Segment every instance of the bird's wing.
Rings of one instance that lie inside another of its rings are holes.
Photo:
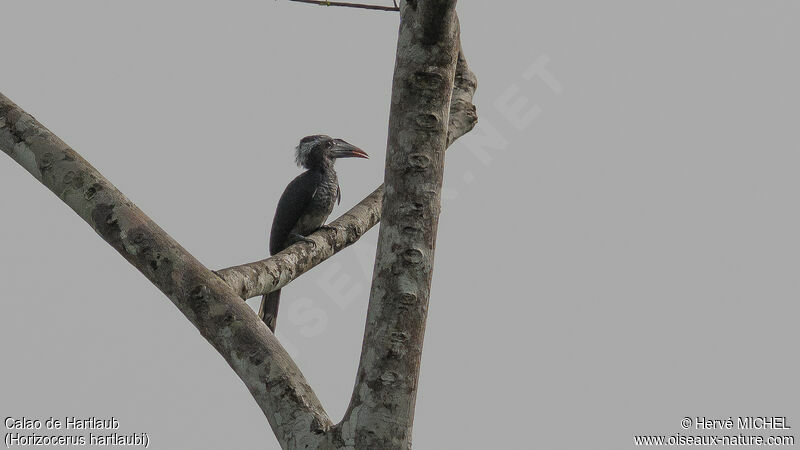
[[[307,171],[294,179],[286,188],[279,200],[273,221],[270,236],[270,254],[273,255],[279,252],[285,248],[287,239],[292,229],[298,221],[311,201],[316,190],[317,183],[315,179],[315,173],[311,171]]]

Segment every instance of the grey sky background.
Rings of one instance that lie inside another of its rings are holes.
[[[703,434],[679,427],[682,417],[788,416],[794,434],[800,426],[800,369],[797,362],[800,236],[798,157],[800,4],[766,1],[459,2],[463,47],[480,84],[476,98],[481,125],[448,151],[443,205],[414,433],[416,449],[560,448],[632,449],[634,434]],[[264,258],[273,209],[285,185],[298,173],[291,152],[301,136],[324,132],[363,147],[373,159],[338,162],[343,198],[333,215],[346,211],[381,183],[398,19],[395,14],[305,6],[284,1],[173,2],[38,1],[0,1],[4,44],[0,53],[0,90],[78,151],[159,224],[211,269]],[[0,413],[3,417],[118,417],[122,433],[147,432],[155,449],[279,448],[268,424],[240,380],[175,307],[58,199],[9,158],[0,157],[0,340],[3,346]],[[359,242],[284,289],[278,333],[335,421],[344,413],[355,378],[378,228]]]

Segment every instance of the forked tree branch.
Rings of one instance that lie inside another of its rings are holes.
[[[419,0],[401,3],[401,23],[393,88],[386,175],[387,193],[381,187],[326,228],[311,236],[319,245],[298,244],[267,260],[221,271],[215,275],[178,244],[76,152],[0,93],[0,148],[60,198],[136,268],[160,289],[217,349],[249,389],[284,448],[409,448],[439,209],[444,149],[474,126],[477,120],[472,100],[477,83],[459,50],[455,0]],[[294,362],[254,312],[240,297],[254,296],[282,286],[356,240],[383,217],[378,256],[357,383],[344,421],[334,426]]]
[[[266,416],[278,439],[284,447],[299,448],[307,444],[314,446],[332,424],[316,396],[291,358],[250,307],[226,284],[177,243],[76,152],[6,97],[0,93],[0,149],[21,165],[70,207],[127,260],[164,293],[197,328],[206,340],[214,346],[243,381]]]
[[[256,297],[281,288],[304,273],[355,242],[365,233],[380,221],[383,195],[383,184],[368,196],[340,217],[310,236],[316,245],[311,245],[302,241],[294,244],[274,256],[255,262],[223,269],[216,272],[244,299]],[[477,85],[477,78],[469,67],[461,50],[458,59],[450,109],[447,142],[448,147],[457,139],[471,130],[477,122],[476,109],[472,101]]]

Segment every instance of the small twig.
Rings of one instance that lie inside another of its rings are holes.
[[[350,7],[355,8],[375,10],[390,11],[399,11],[399,7],[397,7],[396,1],[394,2],[395,6],[391,7],[387,6],[383,6],[363,4],[341,2],[337,2],[322,0],[288,0],[290,1],[313,4],[325,6],[331,6]]]

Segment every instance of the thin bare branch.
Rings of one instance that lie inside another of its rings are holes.
[[[388,6],[384,6],[364,4],[349,3],[345,2],[340,2],[320,0],[289,0],[289,1],[312,4],[324,6],[329,6],[346,7],[372,10],[393,11],[397,12],[400,9],[396,5],[392,7]]]

